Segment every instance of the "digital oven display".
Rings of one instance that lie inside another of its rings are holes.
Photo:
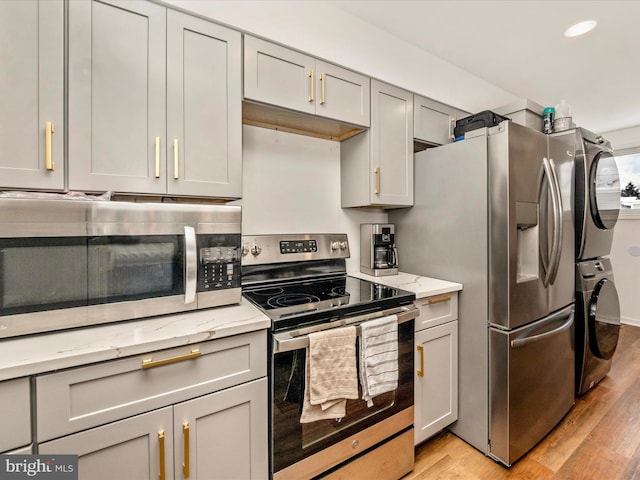
[[[303,253],[316,252],[318,251],[317,244],[316,240],[301,240],[299,241],[280,241],[280,253],[282,254]]]

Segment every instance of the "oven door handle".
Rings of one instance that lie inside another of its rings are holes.
[[[306,348],[309,344],[309,334],[314,332],[337,328],[348,325],[358,325],[363,322],[393,314],[397,315],[397,323],[401,324],[419,317],[420,310],[413,305],[388,310],[371,314],[362,315],[351,318],[344,319],[304,329],[296,330],[288,332],[278,333],[273,335],[273,354]],[[358,335],[361,333],[358,328]]]
[[[196,298],[197,278],[197,251],[195,229],[189,226],[184,226],[185,242],[185,288],[184,303],[189,304],[194,302]]]

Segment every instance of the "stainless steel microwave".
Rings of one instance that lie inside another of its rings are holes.
[[[51,200],[0,198],[0,338],[139,318],[239,303],[241,298],[241,209],[237,206],[173,203],[138,203],[77,200]]]

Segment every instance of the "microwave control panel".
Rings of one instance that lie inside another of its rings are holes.
[[[216,242],[206,246],[200,246],[199,254],[198,291],[202,292],[214,290],[240,287],[240,271],[241,267],[240,256],[240,249],[238,245],[222,244]]]

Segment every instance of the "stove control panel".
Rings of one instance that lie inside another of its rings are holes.
[[[286,262],[348,258],[350,255],[347,234],[274,234],[272,235],[251,235],[243,236],[241,251],[243,265],[257,265]]]

